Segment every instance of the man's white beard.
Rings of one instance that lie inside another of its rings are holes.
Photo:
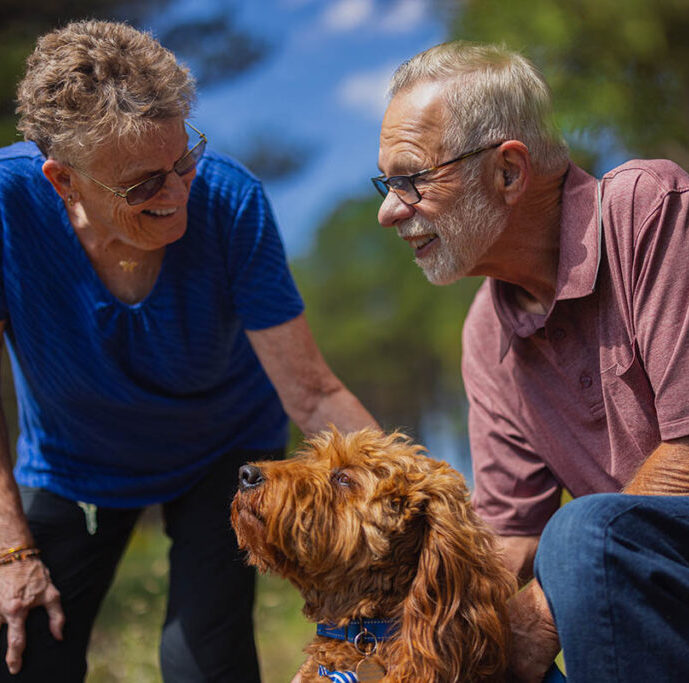
[[[397,233],[403,237],[418,235],[437,234],[437,240],[429,255],[414,260],[421,267],[430,283],[437,285],[450,284],[471,272],[488,249],[496,242],[506,225],[508,209],[491,202],[481,183],[480,175],[464,178],[460,195],[448,212],[433,221],[421,217],[417,214],[397,226]]]

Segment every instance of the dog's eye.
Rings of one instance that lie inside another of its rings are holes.
[[[332,481],[340,486],[349,487],[354,483],[348,474],[342,471],[337,471],[332,473],[331,477]]]

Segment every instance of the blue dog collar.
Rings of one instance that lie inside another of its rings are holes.
[[[360,619],[351,621],[344,626],[336,626],[332,624],[327,624],[321,623],[317,624],[317,635],[353,643],[361,633],[359,640],[371,636],[377,641],[382,641],[389,640],[397,634],[399,627],[396,621],[384,619]]]

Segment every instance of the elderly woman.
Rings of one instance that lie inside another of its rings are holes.
[[[166,534],[171,538],[169,603],[162,636],[161,659],[164,681],[259,681],[252,629],[253,575],[237,556],[226,510],[240,463],[280,453],[286,442],[287,413],[305,433],[321,429],[331,422],[346,430],[374,424],[373,418],[329,370],[312,339],[261,184],[234,161],[206,149],[206,136],[186,120],[195,95],[192,77],[159,42],[125,24],[79,21],[40,38],[18,91],[19,127],[27,141],[0,150],[0,237],[2,244],[0,315],[14,374],[20,417],[17,467],[12,471],[6,435],[0,445],[0,616],[6,665],[0,680],[80,681],[86,673],[86,650],[93,621],[141,508],[161,502]]]

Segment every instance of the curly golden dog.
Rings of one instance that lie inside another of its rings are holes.
[[[270,570],[290,580],[303,595],[305,617],[319,624],[316,637],[305,649],[308,657],[300,669],[303,683],[335,681],[383,681],[387,683],[462,683],[505,680],[507,666],[509,630],[505,603],[515,590],[511,576],[501,565],[492,537],[472,510],[463,477],[447,464],[424,455],[424,449],[399,432],[388,435],[369,429],[343,436],[335,430],[313,437],[293,459],[247,464],[240,469],[239,489],[232,503],[232,522],[241,547],[247,551],[249,562],[262,571]]]

